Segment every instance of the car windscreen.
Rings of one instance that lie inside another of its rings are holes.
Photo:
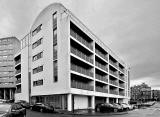
[[[8,112],[11,106],[12,105],[6,105],[8,104],[4,105],[1,105],[0,103],[0,112]]]

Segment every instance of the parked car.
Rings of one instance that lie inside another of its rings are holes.
[[[52,113],[55,112],[54,109],[55,108],[46,104],[41,103],[37,103],[35,104],[31,107],[31,110],[43,112],[48,112]]]
[[[6,103],[1,103],[0,106],[0,117],[26,117],[26,109],[24,108],[19,104],[11,103],[12,104]]]
[[[129,106],[125,103],[118,103],[123,106],[123,110],[127,110],[125,111],[129,110]]]
[[[24,100],[16,100],[15,103],[19,104],[23,107],[27,109],[29,109],[30,108],[30,104],[28,102]]]
[[[122,104],[126,104],[129,110],[133,110],[133,105],[127,104],[128,103],[124,103]]]
[[[118,108],[118,111],[123,111],[123,106],[117,103],[114,103],[112,104]]]
[[[97,112],[117,112],[118,111],[118,107],[109,103],[100,103],[96,105],[95,110]]]
[[[0,99],[0,103],[6,103],[7,101],[8,100],[2,99]]]

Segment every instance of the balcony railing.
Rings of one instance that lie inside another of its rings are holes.
[[[101,52],[99,50],[95,49],[96,54],[97,54],[101,57],[107,61],[108,61],[108,59],[107,55],[105,55]]]
[[[109,73],[117,77],[118,76],[117,72],[115,72],[111,70],[109,70]]]
[[[108,78],[105,76],[103,76],[96,74],[96,79],[106,82],[108,82]]]
[[[118,82],[116,81],[110,80],[109,83],[114,85],[117,86],[118,86]]]
[[[119,67],[119,70],[123,73],[125,73],[125,70]]]
[[[100,87],[96,87],[96,91],[99,92],[108,93],[108,89],[107,89]]]
[[[17,84],[21,83],[21,79],[17,79],[19,80],[16,80],[16,84]]]
[[[110,94],[113,94],[118,95],[118,91],[112,90],[110,90]]]
[[[73,80],[71,82],[71,87],[74,88],[86,90],[93,91],[94,90],[93,86],[88,85],[90,84],[80,82]]]
[[[17,60],[19,61],[15,61],[15,65],[19,64],[21,61],[21,59]]]
[[[125,96],[125,93],[123,92],[119,92],[119,95],[124,96]]]
[[[99,63],[100,62],[95,62],[95,65],[100,68],[103,69],[103,70],[108,72],[107,66],[105,66]]]
[[[118,65],[111,60],[109,60],[110,64],[111,64],[115,67],[118,68]]]
[[[21,73],[21,72],[20,68],[18,71],[17,69],[15,73],[17,74]]]
[[[125,88],[125,85],[124,84],[120,84],[118,85],[122,88]]]
[[[84,38],[79,35],[74,31],[71,29],[70,30],[70,35],[73,37],[81,43],[83,44],[90,49],[93,50],[93,47],[91,43],[87,42]]]
[[[71,70],[72,70],[79,73],[92,77],[93,77],[93,73],[89,70],[88,69],[84,69],[83,67],[78,66],[74,64],[71,64]]]
[[[85,60],[93,64],[93,59],[90,57],[89,57],[80,51],[71,46],[71,53],[72,53]]]
[[[119,78],[124,81],[125,81],[125,80],[124,76],[119,75]]]

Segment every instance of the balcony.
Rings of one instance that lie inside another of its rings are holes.
[[[119,67],[119,70],[123,73],[125,73],[125,70]]]
[[[118,91],[112,90],[110,90],[110,94],[113,94],[118,95]]]
[[[114,62],[111,60],[109,60],[110,64],[114,66],[116,68],[118,68],[118,65]]]
[[[80,51],[71,46],[71,53],[72,53],[77,56],[83,59],[84,60],[85,60],[93,64],[93,59],[90,57],[89,57]]]
[[[19,64],[21,61],[21,59],[20,59],[16,61],[15,60],[15,65]]]
[[[117,81],[109,80],[109,83],[114,85],[117,86],[118,86],[118,82]]]
[[[108,78],[107,77],[96,74],[95,78],[96,76],[96,79],[103,81],[107,83],[108,82]]]
[[[125,80],[124,76],[119,75],[119,78],[124,81],[125,81]]]
[[[108,93],[108,89],[107,89],[100,87],[96,87],[96,91],[99,92]]]
[[[16,81],[16,85],[17,84],[21,83],[21,79],[17,79]]]
[[[108,72],[107,66],[105,66],[99,63],[100,62],[95,62],[95,65],[100,68],[107,72]]]
[[[125,93],[123,92],[119,92],[119,95],[124,96],[125,96]]]
[[[125,88],[125,85],[123,84],[119,84],[119,87],[124,88]]]
[[[71,87],[74,88],[86,90],[93,91],[94,90],[93,86],[88,85],[90,84],[80,82],[73,80],[71,82]]]
[[[71,70],[72,70],[79,73],[92,77],[93,77],[93,73],[89,70],[83,68],[83,67],[75,65],[76,64],[71,64]]]
[[[93,51],[93,47],[91,43],[87,42],[84,38],[77,34],[76,32],[71,29],[70,30],[70,35],[76,39],[78,41],[83,44],[88,48]]]
[[[107,61],[108,61],[108,59],[107,55],[105,55],[101,52],[99,50],[95,49],[96,54],[97,54],[101,57]]]
[[[118,76],[117,72],[115,72],[111,70],[109,70],[109,73],[113,75],[114,76],[118,77]]]
[[[16,70],[15,74],[17,74],[21,73],[21,69],[17,70]]]

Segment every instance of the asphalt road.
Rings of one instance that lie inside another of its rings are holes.
[[[127,114],[119,115],[106,115],[110,117],[160,117],[160,103],[157,103],[153,106],[148,108],[138,109],[133,110],[128,112]],[[98,117],[98,116],[90,116],[76,115],[77,116],[73,115],[67,115],[59,114],[45,113],[37,112],[29,110],[27,110],[27,117]],[[105,114],[104,116],[99,116],[102,117],[106,117],[106,116]]]

